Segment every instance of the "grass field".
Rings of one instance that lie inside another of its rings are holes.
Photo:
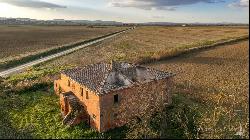
[[[226,40],[243,36],[248,36],[248,27],[139,27],[134,30],[130,31],[124,35],[108,40],[101,44],[97,46],[84,49],[77,52],[60,58],[50,62],[48,65],[54,66],[61,65],[65,65],[69,63],[75,65],[84,65],[102,61],[109,61],[112,59],[125,61],[136,62],[140,62],[147,61],[153,59],[160,59],[161,57],[170,56],[178,52],[188,48],[212,44],[217,41]]]
[[[77,65],[84,65],[101,61],[108,61],[116,57],[119,52],[126,52],[124,57],[119,60],[129,60],[132,62],[136,62],[144,56],[148,50],[157,50],[161,42],[153,40],[159,36],[149,34],[163,30],[185,30],[190,29],[194,34],[205,30],[213,30],[215,36],[208,37],[200,33],[200,40],[219,40],[234,37],[248,35],[246,27],[242,28],[228,27],[224,28],[220,27],[201,27],[175,28],[166,29],[163,27],[143,27],[130,32],[119,38],[114,39],[94,47],[90,47],[78,52],[32,68],[23,73],[12,76],[0,85],[0,138],[161,138],[245,138],[249,138],[249,105],[248,79],[249,71],[248,64],[249,56],[249,41],[244,41],[234,44],[212,48],[180,56],[164,61],[154,61],[145,66],[176,73],[175,82],[175,86],[173,90],[173,106],[167,108],[162,112],[156,112],[148,123],[129,124],[123,127],[112,130],[106,133],[97,133],[83,124],[77,126],[72,128],[67,128],[61,124],[60,111],[58,101],[58,97],[54,95],[52,88],[52,81],[58,77],[58,71]],[[141,41],[141,45],[138,45],[138,50],[131,46],[130,42]],[[218,36],[215,32],[227,32],[232,32],[227,36],[222,33]],[[188,40],[186,42],[179,41],[183,46],[189,45]],[[161,49],[165,48],[164,51],[169,51],[168,46],[164,46],[163,43]],[[161,36],[164,43],[164,38],[170,42],[174,40]],[[175,38],[182,40],[180,32]],[[242,136],[236,136],[236,132],[242,132]],[[146,33],[140,37],[136,32]],[[242,33],[236,33],[231,31],[238,30]],[[161,35],[170,36],[167,32]],[[116,46],[119,42],[121,46]],[[145,45],[150,44],[150,48]],[[193,47],[192,42],[190,47]],[[165,129],[158,129],[161,127]]]
[[[56,76],[53,71],[48,71],[44,69],[35,68],[31,69],[25,73],[13,76],[9,79],[9,83],[13,83],[14,91],[6,91],[0,95],[0,101],[1,117],[0,122],[0,136],[4,137],[19,138],[145,138],[145,133],[150,137],[159,138],[160,136],[166,138],[248,138],[249,123],[248,90],[249,83],[248,79],[249,71],[248,66],[249,52],[248,40],[240,43],[224,46],[178,57],[165,61],[148,64],[147,66],[176,73],[175,83],[175,87],[173,91],[173,106],[155,114],[148,125],[142,124],[130,125],[110,131],[106,133],[99,134],[89,128],[84,124],[71,128],[67,128],[61,124],[60,111],[58,103],[58,97],[53,94],[52,83]],[[159,126],[162,125],[160,120],[165,118],[164,131],[160,131]],[[236,136],[235,134],[240,131],[240,127],[242,127],[242,136]],[[66,69],[66,67],[61,67],[61,69]]]
[[[242,127],[243,137],[249,137],[249,78],[248,80],[249,72],[249,46],[249,42],[245,41],[240,43],[221,47],[176,58],[171,60],[154,63],[149,65],[151,67],[176,73],[175,83],[176,87],[174,92],[178,95],[184,95],[192,101],[192,104],[198,103],[202,105],[196,106],[196,110],[200,111],[200,118],[196,120],[196,124],[200,131],[199,138],[233,138],[236,133],[240,131],[240,127]]]
[[[115,32],[124,28],[122,27],[113,27],[109,26],[100,28],[101,27],[93,27],[93,28],[86,26],[32,26],[26,25],[14,26],[0,25],[0,50],[1,48],[0,55],[0,62],[16,59],[27,56],[33,54],[39,53],[50,49],[58,47],[63,45],[90,39],[100,36]]]

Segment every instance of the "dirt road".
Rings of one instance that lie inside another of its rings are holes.
[[[116,33],[112,35],[107,36],[93,41],[87,43],[79,46],[74,47],[74,48],[63,51],[46,57],[31,61],[31,62],[23,64],[19,66],[0,72],[0,77],[7,77],[11,75],[12,74],[22,71],[27,68],[31,66],[33,66],[50,60],[67,54],[71,53],[88,46],[92,45],[96,43],[101,42],[107,39],[111,38],[128,31],[129,30],[133,29],[132,27],[131,29],[125,30],[121,32]]]

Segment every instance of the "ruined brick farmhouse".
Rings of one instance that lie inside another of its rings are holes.
[[[112,61],[111,64],[103,63],[88,65],[82,68],[75,68],[63,71],[60,79],[54,82],[54,90],[60,97],[60,102],[63,119],[63,123],[69,125],[74,125],[84,121],[88,123],[93,128],[100,132],[104,132],[112,128],[119,127],[125,124],[132,119],[140,117],[149,111],[154,111],[159,104],[164,105],[171,104],[171,95],[170,90],[172,86],[172,79],[174,74],[153,69],[144,67],[139,65],[122,62],[116,62]]]

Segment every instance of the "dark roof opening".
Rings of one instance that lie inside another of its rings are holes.
[[[157,80],[173,76],[173,74],[166,72],[161,71],[133,64],[122,62],[113,62],[112,64],[102,63],[100,63],[88,65],[82,68],[79,67],[63,71],[62,73],[69,77],[71,79],[77,82],[81,85],[83,85],[90,89],[94,91],[98,94],[102,94],[107,93],[112,90],[127,86],[128,85],[136,83],[137,81],[144,82],[144,81]],[[110,74],[115,72],[119,74],[116,75],[121,76],[122,76],[122,78],[112,77],[114,75]],[[108,82],[107,81],[108,79],[114,81]],[[73,83],[68,82],[69,86]],[[126,82],[126,84],[123,83]]]
[[[115,96],[114,94],[114,103],[118,103],[119,100],[118,95],[117,93]]]

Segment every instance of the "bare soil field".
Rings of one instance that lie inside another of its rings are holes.
[[[249,78],[248,80],[249,72],[249,41],[245,41],[240,43],[226,46],[222,46],[217,48],[186,55],[169,60],[150,64],[148,66],[167,71],[176,73],[175,81],[176,85],[174,91],[176,95],[181,94],[195,102],[202,104],[201,106],[197,106],[196,110],[200,111],[200,117],[197,121],[196,124],[200,132],[198,136],[200,138],[233,138],[237,132],[242,132],[242,136],[248,137],[249,133]]]
[[[63,45],[90,39],[111,33],[118,31],[123,29],[123,27],[113,27],[109,26],[100,28],[101,27],[93,27],[93,28],[85,26],[31,26],[27,25],[23,26],[12,26],[2,25],[0,28],[0,61],[12,60],[13,58],[17,58],[37,53]]]
[[[102,61],[110,61],[111,59],[118,60],[134,62],[147,61],[147,59],[157,59],[163,56],[167,56],[186,48],[190,48],[199,46],[204,45],[208,45],[218,41],[231,39],[243,36],[248,36],[248,27],[137,27],[136,29],[128,32],[120,36],[114,38],[96,46],[86,48],[77,52],[63,57],[50,62],[49,61],[49,65],[62,65],[69,64],[68,62],[73,65],[84,65]]]

